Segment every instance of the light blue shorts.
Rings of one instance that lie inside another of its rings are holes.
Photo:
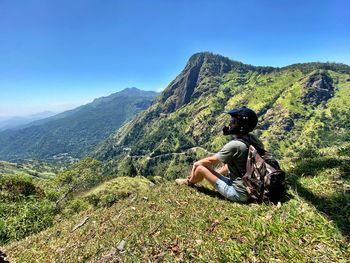
[[[215,189],[222,195],[232,201],[237,202],[246,202],[249,198],[248,192],[247,192],[245,187],[241,178],[238,178],[234,180],[230,178],[220,175],[214,185]]]

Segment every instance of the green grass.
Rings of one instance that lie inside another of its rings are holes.
[[[135,177],[119,177],[106,182],[93,189],[92,189],[80,196],[91,204],[97,207],[105,207],[109,206],[130,195],[135,192],[144,192],[154,185],[152,182],[145,178],[140,176]]]
[[[297,195],[280,207],[276,206],[251,204],[247,205],[235,204],[219,198],[214,193],[207,195],[208,188],[199,189],[175,186],[172,182],[157,187],[145,195],[133,195],[108,209],[90,210],[77,215],[72,220],[63,222],[48,230],[22,241],[13,243],[3,249],[8,253],[10,259],[16,262],[80,262],[85,261],[96,262],[101,260],[118,246],[121,239],[126,241],[124,253],[116,252],[112,257],[128,262],[163,261],[190,260],[204,262],[214,261],[229,262],[236,261],[285,262],[306,261],[345,262],[349,255],[349,245],[334,224],[323,215]],[[87,223],[75,231],[71,231],[85,216],[89,216]]]
[[[19,240],[29,235],[40,231],[52,225],[55,211],[54,203],[47,198],[44,190],[38,185],[37,180],[44,180],[33,177],[29,175],[19,174],[2,175],[0,173],[0,244],[6,243],[13,240]]]
[[[176,185],[172,182],[164,182],[150,188],[143,188],[107,208],[89,209],[59,223],[47,230],[17,242],[13,242],[0,249],[8,254],[11,262],[162,262],[190,261],[199,262],[347,262],[350,257],[349,236],[350,216],[348,206],[350,202],[348,165],[350,158],[345,154],[344,147],[321,149],[316,156],[293,161],[286,161],[284,165],[288,171],[290,187],[288,195],[282,204],[276,206],[265,204],[239,204],[230,202],[222,198],[206,184],[196,188]],[[110,182],[86,194],[105,192],[109,186],[117,184]],[[90,217],[85,224],[73,232],[72,229],[86,217]],[[118,251],[117,246],[123,239],[125,242],[124,251]],[[129,180],[134,184],[138,180],[145,180],[141,178],[134,178]],[[128,187],[123,184],[122,188]]]
[[[35,177],[40,178],[53,178],[58,171],[60,167],[55,167],[52,165],[41,161],[33,160],[28,160],[22,161],[18,163],[14,163],[0,160],[0,175],[11,174],[15,174],[26,175]]]

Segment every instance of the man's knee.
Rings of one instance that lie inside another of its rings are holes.
[[[214,171],[214,174],[211,169],[205,166],[201,165],[200,165],[196,168],[195,173],[195,174],[201,177],[206,179],[212,184],[214,184],[215,183],[217,179],[217,176]]]
[[[203,174],[207,169],[205,166],[201,165],[197,166],[197,167],[195,171],[195,173],[199,173]]]

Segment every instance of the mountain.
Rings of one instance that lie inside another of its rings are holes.
[[[142,91],[135,88],[129,88],[106,97],[96,99],[91,103],[81,106],[75,109],[58,114],[54,116],[31,123],[29,127],[18,130],[8,130],[0,133],[0,159],[6,160],[27,158],[36,159],[58,160],[63,159],[79,158],[83,156],[125,122],[149,106],[152,100],[157,94],[156,92],[146,91]]]
[[[95,149],[93,156],[101,160],[109,160],[121,174],[158,175],[170,178],[176,177],[178,172],[188,168],[188,164],[199,157],[219,150],[231,137],[222,135],[221,128],[229,121],[229,117],[225,112],[236,107],[247,106],[256,111],[259,117],[259,123],[255,132],[263,141],[267,149],[271,151],[280,158],[313,153],[316,149],[346,142],[350,140],[350,124],[348,120],[350,113],[350,103],[348,99],[350,94],[350,69],[348,65],[332,63],[312,63],[296,64],[281,68],[250,66],[209,52],[193,54],[184,69],[155,100],[149,108],[124,125],[113,135]]]
[[[185,68],[151,104],[148,108],[123,125],[95,148],[90,155],[100,160],[86,158],[54,176],[43,177],[34,173],[22,177],[10,174],[0,176],[1,193],[0,250],[6,253],[11,262],[45,261],[74,262],[146,262],[150,261],[219,262],[305,262],[309,261],[346,262],[350,256],[350,176],[350,142],[349,123],[350,67],[344,64],[328,63],[307,63],[278,68],[250,66],[212,53],[198,53],[191,57]],[[187,176],[195,160],[218,150],[231,137],[222,135],[221,128],[229,119],[226,110],[243,105],[253,108],[259,114],[259,123],[255,133],[264,141],[266,148],[279,157],[290,187],[281,202],[276,205],[251,203],[243,204],[228,202],[205,182],[195,187],[179,186],[169,179]],[[6,173],[22,167],[4,162],[3,169]],[[30,163],[30,171],[35,167]]]
[[[32,122],[42,119],[47,118],[56,114],[56,113],[49,111],[45,111],[43,112],[34,114],[27,116],[22,117],[18,116],[4,119],[0,121],[0,131],[3,131],[7,129],[17,129],[21,128],[26,125],[31,123]]]

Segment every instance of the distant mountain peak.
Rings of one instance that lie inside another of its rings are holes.
[[[189,58],[189,62],[199,60],[197,59],[208,60],[215,60],[213,59],[220,60],[226,60],[231,62],[233,61],[229,58],[218,54],[216,54],[212,52],[207,52],[207,51],[205,52],[199,52],[194,54]]]
[[[141,90],[135,87],[130,87],[132,88],[126,88],[120,91],[113,93],[108,96],[98,98],[94,99],[93,104],[97,105],[101,103],[105,103],[115,99],[115,98],[120,97],[136,97],[149,98],[153,98],[160,94],[159,93],[154,91],[147,91]]]
[[[134,92],[137,91],[135,92],[141,91],[143,91],[135,87],[129,87],[127,88],[126,88],[120,91],[121,92]]]
[[[154,97],[158,95],[158,92],[152,91],[146,91],[139,89],[135,87],[129,87],[131,88],[126,88],[120,91],[115,93],[115,95],[134,96],[150,97]]]
[[[207,77],[220,76],[233,70],[236,70],[240,72],[245,72],[257,69],[256,67],[231,60],[229,58],[209,52],[200,52],[191,56],[183,70],[170,85],[166,88],[162,94],[161,101],[166,103],[167,107],[166,111],[170,112],[175,110],[191,101],[192,96],[202,80]]]

